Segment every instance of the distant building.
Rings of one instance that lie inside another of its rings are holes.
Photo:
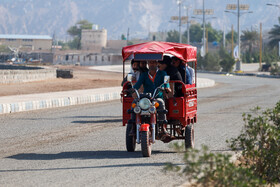
[[[83,29],[81,35],[81,46],[82,50],[88,50],[97,52],[101,52],[104,47],[105,49],[107,42],[107,30],[105,29],[98,30],[98,28],[94,28],[96,29]]]
[[[18,48],[25,50],[33,51],[42,50],[51,50],[52,46],[52,39],[50,36],[44,35],[0,35],[0,44],[3,45],[11,47]]]
[[[93,53],[90,51],[69,51],[67,52],[63,51],[65,52],[60,52],[55,54],[54,57],[54,64],[69,65],[77,65],[86,66],[103,65],[107,65],[122,64],[122,58],[121,54],[109,53]]]
[[[125,40],[108,40],[107,43],[107,47],[102,50],[103,53],[117,53],[121,54],[122,48],[126,46],[127,45],[127,41]]]

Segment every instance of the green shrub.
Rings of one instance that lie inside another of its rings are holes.
[[[208,53],[203,57],[201,57],[199,53],[198,56],[198,69],[210,71],[220,71],[220,67],[221,68],[219,64],[219,55],[215,53]]]
[[[280,68],[277,63],[273,63],[275,64],[272,64],[270,72],[271,75],[280,75]]]
[[[223,59],[220,63],[221,68],[222,66],[222,71],[225,72],[232,72],[233,68],[233,66],[235,63],[234,59],[229,56],[230,57]]]
[[[276,48],[272,49],[268,48],[265,48],[265,49],[262,56],[262,61],[266,63],[267,64],[272,64],[274,62],[280,61],[280,58],[278,54],[278,50]]]
[[[246,186],[259,186],[263,185],[266,181],[261,181],[258,177],[254,176],[254,174],[250,169],[236,166],[235,164],[230,161],[231,156],[219,153],[213,153],[209,152],[207,147],[203,146],[201,151],[195,149],[191,149],[187,151],[184,155],[184,167],[182,168],[171,163],[167,164],[164,171],[171,171],[180,172],[188,178],[189,182],[194,181],[196,185],[209,186],[229,186],[233,187]],[[175,144],[176,149],[178,150],[178,145]]]
[[[234,64],[235,64],[235,61],[229,53],[223,48],[221,48],[219,52],[220,57],[222,60],[220,62],[220,66],[222,67],[222,71],[225,72],[232,72]]]
[[[245,123],[243,130],[239,136],[228,141],[232,150],[239,151],[241,150],[241,156],[237,157],[238,164],[230,161],[231,156],[229,155],[218,153],[211,153],[206,146],[202,146],[202,150],[192,149],[187,150],[184,154],[184,166],[182,167],[170,163],[165,166],[165,171],[171,171],[180,172],[187,177],[190,182],[195,180],[195,185],[208,186],[264,186],[268,184],[272,186],[280,183],[280,104],[280,100],[274,108],[261,112],[259,106],[252,110],[253,114],[243,114],[243,118]],[[175,144],[173,146],[176,151],[182,151],[184,145]]]
[[[242,150],[241,153],[242,155],[239,159],[241,168],[242,167],[248,168],[255,173],[255,175],[271,184],[280,183],[280,100],[273,109],[268,109],[263,112],[261,112],[259,107],[257,107],[253,110],[253,114],[243,114],[244,121],[245,123],[244,128],[240,135],[236,138],[230,140],[230,147],[234,150]]]

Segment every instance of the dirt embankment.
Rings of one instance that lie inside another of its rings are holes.
[[[74,78],[70,79],[64,79],[60,78],[42,81],[32,82],[27,83],[5,84],[0,84],[0,96],[17,95],[25,94],[44,93],[50,92],[67,91],[72,90],[89,89],[107,87],[120,86],[122,79],[122,73],[108,72],[93,70],[87,68],[89,67],[73,66],[55,66],[56,68],[65,69],[73,69]]]

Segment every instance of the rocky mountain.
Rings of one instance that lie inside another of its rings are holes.
[[[69,38],[66,31],[69,27],[73,25],[79,20],[86,19],[95,24],[99,24],[99,28],[106,28],[108,31],[108,39],[119,39],[122,34],[126,34],[129,27],[130,31],[130,37],[134,38],[138,37],[143,38],[147,37],[149,31],[167,31],[171,29],[178,29],[178,23],[170,23],[170,17],[178,15],[178,6],[175,0],[78,0],[0,0],[0,34],[44,34],[51,35],[55,32],[59,38]],[[261,21],[264,29],[268,29],[278,22],[277,17],[280,16],[280,9],[276,7],[266,6],[266,3],[280,4],[279,0],[240,0],[240,4],[249,4],[252,14],[245,14],[241,16],[241,23],[242,29],[258,28]],[[208,19],[215,28],[222,30],[224,25],[227,32],[229,31],[232,23],[236,29],[237,16],[224,12],[226,4],[236,4],[237,0],[222,1],[220,0],[205,0],[205,5],[206,9],[214,9],[214,15],[217,19]],[[182,0],[184,5],[191,6],[190,12],[190,16],[193,16],[193,9],[202,9],[202,0]],[[182,9],[182,15],[186,16],[186,9]],[[201,22],[202,16],[198,16],[197,22]],[[185,26],[181,29],[186,30]]]

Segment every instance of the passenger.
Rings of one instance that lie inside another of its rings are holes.
[[[172,65],[177,68],[180,73],[184,83],[187,84],[192,84],[191,76],[187,67],[185,68],[181,61],[182,60],[178,58],[174,56],[173,58],[172,56]]]
[[[190,75],[191,79],[191,83],[194,84],[195,82],[195,73],[194,69],[187,64],[186,63],[187,66],[186,67],[188,68]]]
[[[139,89],[142,84],[144,88],[144,93],[149,93],[153,94],[156,88],[163,84],[164,82],[164,76],[167,75],[165,71],[158,70],[156,61],[148,61],[148,63],[149,71],[147,72],[142,73],[139,79],[135,85],[133,86],[135,89]],[[167,135],[166,124],[167,126],[166,114],[164,113],[160,113],[159,112],[158,117],[159,124],[162,124],[162,128],[163,130],[162,134]],[[157,99],[156,99],[159,104],[158,110],[163,110],[165,109],[165,105],[163,99],[163,93],[161,92],[157,95]],[[169,85],[170,84],[166,84],[165,86],[164,84],[164,88],[167,93],[171,92]],[[135,120],[135,114],[132,114],[132,120],[136,121]]]
[[[182,76],[181,75],[177,68],[171,65],[171,61],[172,61],[170,57],[168,56],[164,56],[163,61],[159,61],[159,69],[163,71],[166,71],[167,75],[171,76],[170,77],[170,80],[178,81],[182,81],[183,82]],[[182,91],[182,84],[180,83],[175,83],[174,86],[174,95],[175,97],[179,97],[183,96]]]
[[[139,61],[135,61],[134,58],[131,62],[131,66],[129,74],[132,74],[132,81],[138,81],[138,80],[140,76],[139,65]],[[127,80],[127,75],[123,80],[121,84],[123,87],[123,85]]]
[[[170,57],[168,56],[164,56],[163,60],[161,61],[157,61],[159,62],[158,66],[159,64],[159,70],[164,71],[170,76],[170,80],[176,80],[183,81],[182,78],[182,77],[179,71],[178,70],[178,69],[171,65],[171,61],[172,61]]]
[[[141,75],[144,71],[145,72],[149,71],[147,67],[147,61],[140,61],[140,68],[139,68]]]

